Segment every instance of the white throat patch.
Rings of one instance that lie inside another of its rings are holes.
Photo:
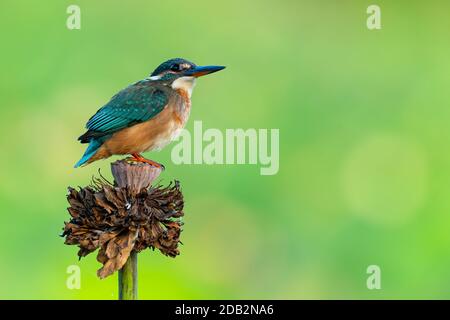
[[[190,98],[191,97],[193,89],[196,83],[196,78],[191,76],[185,76],[177,79],[172,83],[172,89],[176,90],[179,89],[185,90],[188,94]]]
[[[159,75],[155,75],[157,76],[151,76],[147,78],[148,80],[155,81],[161,79],[161,76]]]

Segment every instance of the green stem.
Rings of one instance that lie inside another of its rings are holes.
[[[119,300],[137,300],[137,253],[133,250],[130,255],[126,263],[119,272]]]

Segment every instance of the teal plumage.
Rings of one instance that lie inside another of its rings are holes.
[[[124,89],[114,96],[111,99],[107,104],[97,111],[95,115],[90,118],[86,125],[88,131],[77,139],[83,143],[90,143],[82,158],[76,163],[75,168],[85,164],[95,153],[102,144],[116,132],[136,124],[149,120],[162,111],[168,100],[167,94],[163,91],[153,86],[149,86],[146,80],[142,80]]]
[[[103,142],[101,140],[103,139],[92,139],[88,146],[88,147],[80,160],[76,163],[74,167],[76,168],[81,166],[87,162],[97,151],[101,146]]]
[[[133,161],[142,162],[159,167],[164,166],[141,156],[140,153],[152,150],[159,150],[175,139],[185,125],[188,118],[191,104],[191,93],[197,78],[224,69],[224,66],[198,66],[184,59],[176,58],[162,63],[150,76],[127,87],[111,98],[109,102],[97,111],[89,120],[86,125],[87,131],[77,139],[81,142],[89,144],[81,159],[74,166],[78,167],[100,159],[104,159],[114,155],[130,154]]]

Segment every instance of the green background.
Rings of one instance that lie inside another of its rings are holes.
[[[317,298],[450,298],[450,222],[449,151],[450,79],[449,4],[443,1],[318,1],[228,0],[221,3],[209,1],[2,1],[0,5],[0,96],[0,168],[0,298],[83,299],[117,299],[117,274],[101,281],[96,276],[97,264],[94,253],[78,262],[75,246],[66,246],[58,235],[67,218],[66,186],[86,185],[99,168],[110,178],[109,159],[77,170],[72,168],[85,149],[76,141],[89,117],[118,90],[148,75],[160,62],[173,57],[184,57],[200,64],[223,64],[227,70],[199,80],[193,95],[193,108],[187,129],[192,130],[194,120],[203,120],[203,128],[280,128],[280,170],[275,176],[260,176],[258,165],[174,165],[170,160],[171,145],[161,152],[145,154],[167,166],[160,180],[165,184],[176,177],[181,181],[186,201],[182,253],[175,260],[147,250],[139,255],[139,293],[141,299],[252,298],[276,299]],[[382,30],[369,31],[366,26],[368,4],[379,4],[382,11]],[[66,29],[67,8],[71,3],[81,6],[81,30]],[[68,290],[66,268],[73,264],[81,267],[81,290]],[[367,266],[378,265],[381,269],[381,290],[367,290]]]

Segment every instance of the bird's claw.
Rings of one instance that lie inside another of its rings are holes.
[[[144,157],[139,154],[132,154],[132,157],[127,158],[126,160],[129,161],[145,163],[149,164],[154,167],[159,168],[163,171],[165,170],[165,166],[164,165],[149,159],[144,158]]]

